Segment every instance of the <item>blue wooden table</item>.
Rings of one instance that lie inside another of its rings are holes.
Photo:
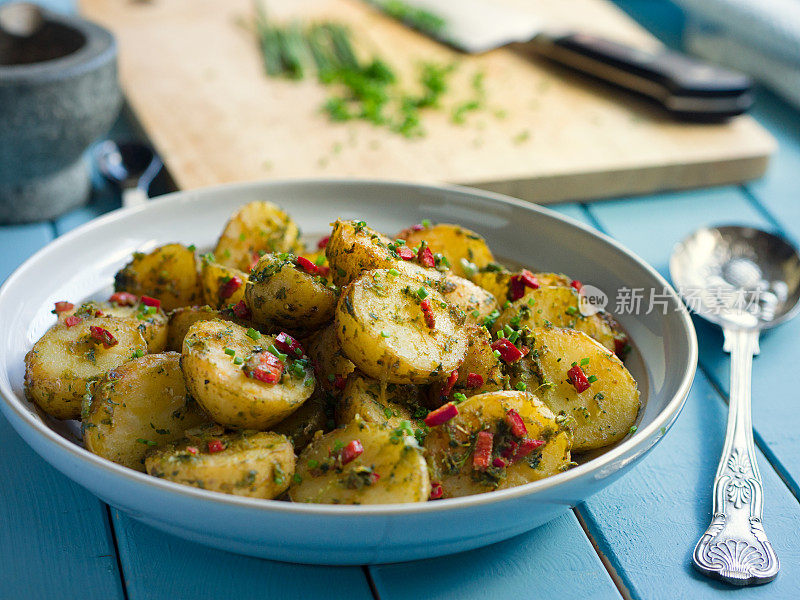
[[[800,598],[800,429],[797,366],[800,362],[800,318],[765,336],[754,369],[754,421],[766,499],[764,523],[782,563],[782,573],[768,586],[735,590],[698,575],[690,565],[691,550],[710,520],[710,488],[724,437],[729,360],[722,352],[720,331],[696,321],[701,351],[697,377],[683,413],[667,437],[633,472],[566,515],[537,530],[502,543],[460,555],[406,564],[340,568],[301,566],[243,557],[206,548],[156,531],[107,506],[42,462],[0,416],[0,599],[186,599],[327,598],[400,600],[427,598],[481,599],[491,598],[698,599],[721,597],[787,599]],[[675,242],[698,226],[722,222],[748,224],[781,232],[800,242],[800,205],[793,180],[800,174],[800,116],[767,92],[762,92],[754,113],[781,144],[765,179],[746,185],[587,204],[566,204],[556,208],[613,236],[666,274],[668,257]],[[119,205],[119,199],[98,180],[92,204],[53,222],[0,228],[0,280],[36,250],[64,232]],[[619,4],[668,43],[677,44],[682,16],[671,3],[651,0],[618,0]]]

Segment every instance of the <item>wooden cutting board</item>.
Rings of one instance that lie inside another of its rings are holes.
[[[272,17],[330,18],[351,25],[363,54],[380,53],[410,82],[421,61],[458,62],[443,109],[424,115],[425,137],[411,140],[364,122],[332,123],[319,110],[329,93],[311,77],[297,83],[266,78],[254,35],[243,25],[253,18],[253,0],[80,0],[83,13],[114,31],[120,44],[120,78],[130,105],[156,146],[178,186],[185,189],[233,181],[293,177],[360,177],[469,184],[543,203],[614,196],[743,181],[762,175],[775,141],[751,117],[740,117],[726,124],[709,125],[677,123],[643,100],[538,59],[524,44],[467,58],[383,16],[359,0],[292,0],[267,3]],[[611,4],[601,0],[501,0],[538,13],[552,23],[587,30],[649,49],[659,42]],[[464,126],[451,122],[451,107],[472,97],[471,81],[476,72],[484,72],[488,108],[469,115]]]

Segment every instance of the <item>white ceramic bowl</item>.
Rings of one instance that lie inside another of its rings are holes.
[[[614,241],[554,212],[515,199],[466,188],[424,186],[372,181],[326,181],[314,180],[239,184],[172,194],[146,205],[112,212],[58,239],[26,261],[0,288],[0,407],[15,429],[45,460],[107,502],[146,523],[188,539],[235,552],[287,561],[323,564],[361,564],[412,560],[467,550],[514,536],[549,521],[618,478],[659,441],[677,417],[692,383],[697,359],[697,344],[690,318],[676,295],[656,271]],[[121,467],[84,450],[75,439],[76,425],[43,419],[23,396],[23,356],[54,320],[51,309],[55,301],[108,295],[115,272],[134,252],[172,241],[211,247],[234,208],[252,200],[268,200],[283,206],[309,235],[322,235],[336,217],[365,219],[373,227],[390,233],[426,218],[441,222],[459,223],[484,235],[496,255],[544,270],[562,272],[606,290],[611,298],[622,288],[666,290],[667,312],[618,315],[635,348],[627,363],[639,383],[644,403],[635,435],[570,471],[524,486],[469,497],[417,504],[370,506],[307,505],[243,498],[182,486]]]

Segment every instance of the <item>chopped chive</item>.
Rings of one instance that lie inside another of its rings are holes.
[[[426,228],[430,228],[432,224],[430,220],[428,219],[423,219],[421,222],[422,226]]]
[[[420,287],[417,291],[417,295],[420,299],[424,299],[429,295],[427,291],[424,288]]]
[[[527,387],[526,383],[522,382],[518,382],[515,386],[515,388],[519,391],[524,391],[528,388]]]
[[[473,318],[477,318],[480,314],[481,313],[477,310],[473,310],[471,314]]]
[[[389,270],[389,274],[393,276],[397,276],[401,273],[396,269],[393,268]]]
[[[508,337],[513,333],[513,329],[508,325],[504,325],[503,330],[505,334],[506,337]]]
[[[460,403],[466,401],[467,397],[462,393],[457,392],[453,394],[453,398],[456,403]]]
[[[235,357],[233,360],[233,362],[235,365],[239,365],[243,364],[244,361],[243,358],[239,357]]]
[[[251,339],[256,340],[260,339],[261,335],[258,331],[253,328],[248,328],[246,335],[251,338]]]
[[[224,351],[224,353],[230,356],[235,356],[236,352],[234,349],[230,348],[225,348]]]
[[[585,366],[589,364],[590,360],[588,357],[587,358],[583,358],[580,362],[580,366]]]
[[[588,381],[589,383],[593,383],[597,381],[597,377],[594,375],[590,375],[592,376],[588,377]]]
[[[384,338],[388,338],[389,336],[389,334],[382,330],[380,333],[380,335]]]

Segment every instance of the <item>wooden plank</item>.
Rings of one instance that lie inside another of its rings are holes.
[[[237,555],[213,549],[166,534],[144,525],[113,509],[113,517],[129,600],[162,599],[183,600],[236,598],[242,600],[273,598],[305,600],[309,598],[318,598],[350,600],[372,600],[372,595],[363,570],[359,567],[322,567],[275,562]]]
[[[80,598],[84,600],[122,600],[124,596],[117,564],[117,557],[109,526],[108,515],[104,504],[41,460],[13,430],[4,417],[0,416],[0,480],[6,483],[0,496],[0,539],[4,547],[0,577],[0,597],[9,599],[48,600],[55,598]]]
[[[711,521],[711,487],[725,432],[725,406],[703,374],[699,374],[681,415],[666,437],[638,466],[623,478],[597,494],[578,508],[599,548],[617,572],[633,598],[652,600],[673,600],[678,599],[707,600],[732,597],[733,588],[711,580],[696,572],[691,564],[691,554],[697,541]],[[782,562],[782,571],[773,583],[736,591],[736,596],[749,599],[795,598],[800,585],[800,539],[797,534],[798,503],[760,452],[759,465],[764,480],[765,494],[764,521],[767,532]]]
[[[181,188],[268,177],[353,176],[468,183],[538,201],[562,201],[738,181],[759,176],[774,142],[747,116],[717,126],[673,122],[648,103],[549,64],[521,48],[497,50],[477,57],[464,57],[384,17],[359,0],[303,0],[290,3],[273,0],[267,4],[274,15],[330,16],[353,27],[367,52],[385,55],[406,78],[420,61],[458,62],[445,109],[424,117],[428,133],[424,138],[410,140],[363,122],[332,124],[319,110],[329,94],[313,81],[292,82],[265,78],[254,38],[235,22],[251,18],[252,0],[175,0],[131,3],[112,0],[81,0],[82,11],[114,30],[120,44],[121,78],[130,103]],[[534,8],[524,0],[503,0],[562,25],[581,27],[651,49],[657,42],[606,0],[539,0]],[[451,123],[452,107],[472,97],[471,78],[478,71],[486,72],[487,110],[470,116],[465,127]],[[505,118],[494,116],[502,108]]]
[[[380,600],[414,600],[422,598],[429,600],[478,600],[516,598],[543,598],[608,600],[622,598],[573,513],[568,513],[533,531],[503,542],[480,549],[447,557],[407,563],[369,567]]]

